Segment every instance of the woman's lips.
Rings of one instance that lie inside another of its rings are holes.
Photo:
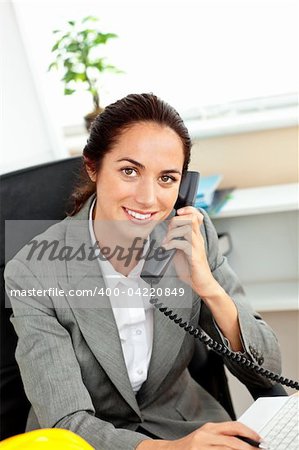
[[[139,219],[135,217],[134,217],[128,213],[125,207],[122,207],[128,219],[129,218],[133,223],[140,224],[146,224],[152,221],[154,216],[156,213],[155,211],[153,214],[152,212],[150,217],[146,219]],[[134,211],[136,210],[131,210]]]

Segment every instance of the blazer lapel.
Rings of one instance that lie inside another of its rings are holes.
[[[157,390],[173,366],[174,362],[177,357],[186,336],[186,332],[162,313],[162,312],[155,308],[154,311],[154,333],[152,353],[147,379],[139,391],[137,397],[138,403],[144,407],[153,397],[153,395]],[[186,295],[180,298],[176,298],[174,304],[170,299],[163,294],[158,299],[165,305],[169,304],[169,307],[179,318],[182,317],[184,321],[189,321],[191,316],[192,306],[187,304],[191,302],[186,301],[189,295]],[[168,288],[178,288],[180,284],[176,277],[165,280]],[[184,285],[186,291],[186,286],[183,282],[180,286]]]
[[[91,198],[79,213],[68,221],[66,237],[66,246],[75,250],[81,248],[82,250],[77,254],[81,256],[84,247],[86,251],[85,257],[79,261],[75,258],[67,262],[67,271],[68,281],[60,280],[60,284],[67,294],[67,299],[77,320],[81,331],[84,338],[97,359],[119,392],[136,413],[140,416],[140,411],[128,375],[118,331],[109,299],[105,292],[106,287],[97,259],[88,258],[87,250],[90,250],[91,244],[88,226],[88,211],[93,198]],[[93,293],[93,295],[76,296],[72,295],[75,290],[87,290]],[[95,292],[101,292],[102,288],[102,293],[94,295]]]
[[[154,308],[154,333],[152,353],[147,379],[139,391],[137,397],[138,403],[144,407],[148,401],[151,401],[154,391],[155,393],[173,366],[184,340],[186,332],[162,313],[159,309]],[[172,261],[160,283],[155,286],[159,301],[180,318],[181,316],[184,321],[189,321],[192,310],[194,293],[192,289],[179,279]],[[159,244],[165,235],[167,227],[165,222],[161,222],[152,232],[151,237],[155,242]],[[179,295],[181,287],[183,295]],[[167,296],[167,292],[173,293]]]

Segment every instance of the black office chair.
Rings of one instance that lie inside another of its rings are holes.
[[[5,245],[4,241],[5,231],[5,220],[38,220],[29,230],[25,227],[15,240],[13,254],[7,255],[9,259],[33,237],[48,228],[49,222],[45,223],[46,220],[56,221],[61,220],[66,216],[66,206],[71,192],[73,188],[82,163],[82,157],[77,157],[48,163],[2,175],[0,179],[1,205],[1,220],[0,224],[1,240],[1,362],[0,370],[1,394],[1,410],[0,417],[1,423],[0,440],[24,432],[30,405],[25,395],[19,370],[14,356],[17,338],[12,325],[9,320],[12,309],[5,307],[5,293],[3,275],[5,263]],[[189,367],[190,372],[194,379],[212,394],[224,407],[234,420],[235,416],[222,360],[217,354],[207,350],[205,346],[197,340],[195,353]],[[287,395],[281,386],[277,385],[271,390],[250,389],[254,398],[265,395]]]
[[[75,179],[81,165],[81,157],[48,163],[2,175],[0,179],[1,205],[1,218],[0,225],[1,245],[0,249],[1,261],[1,336],[0,349],[1,353],[0,378],[1,405],[0,414],[1,425],[0,440],[24,432],[27,417],[30,405],[25,395],[19,369],[14,356],[17,341],[17,337],[10,321],[11,309],[6,307],[4,281],[3,275],[5,264],[5,220],[38,220],[33,228],[24,227],[23,233],[17,236],[19,241],[14,243],[15,252],[23,246],[35,235],[43,231],[50,225],[45,220],[61,220],[66,216],[65,209],[70,193],[73,188]],[[6,255],[8,259],[14,255]]]

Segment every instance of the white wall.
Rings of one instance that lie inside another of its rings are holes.
[[[211,104],[215,115],[215,105],[221,104],[226,119],[230,118],[237,108],[229,102],[236,100],[253,99],[281,94],[296,93],[298,76],[296,61],[298,46],[296,38],[297,20],[295,0],[187,0],[75,0],[12,0],[21,25],[26,47],[30,52],[31,66],[39,77],[44,97],[48,103],[56,121],[65,127],[83,124],[83,117],[92,107],[91,97],[81,85],[76,85],[77,92],[73,95],[63,96],[62,72],[46,72],[54,57],[50,50],[59,36],[52,33],[54,29],[65,30],[68,20],[79,20],[88,15],[99,17],[100,21],[96,26],[100,31],[117,33],[119,37],[94,50],[94,56],[107,56],[107,61],[123,70],[123,74],[101,74],[99,81],[101,104],[104,106],[132,92],[154,92],[175,107],[183,115],[187,112],[189,117],[202,112],[206,118],[206,106]],[[244,120],[244,110],[240,117]],[[259,110],[262,104],[258,101]]]
[[[10,1],[0,2],[0,44],[1,64],[0,68],[2,99],[1,129],[1,173],[7,172],[28,166],[52,160],[67,155],[62,146],[56,131],[47,116],[47,112],[39,95],[38,86],[31,72],[27,54],[24,47],[14,8]]]

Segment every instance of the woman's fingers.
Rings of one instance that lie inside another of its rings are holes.
[[[238,438],[237,436],[241,436],[249,438],[256,442],[260,442],[261,438],[258,433],[241,423],[237,422],[224,422],[222,423],[208,423],[199,428],[195,433],[194,438],[200,442],[204,438],[205,442],[212,445],[219,446],[219,448],[226,447],[232,450],[249,450],[255,448]]]
[[[171,241],[173,239],[180,237],[184,237],[189,240],[192,236],[192,227],[190,224],[186,224],[175,228],[172,228],[167,234],[164,240],[162,241],[164,242],[162,243]]]
[[[188,240],[184,240],[172,239],[171,241],[164,243],[162,243],[162,246],[167,250],[173,249],[174,248],[180,250],[182,250],[187,256],[191,257],[192,255],[192,246],[191,246],[189,241]]]
[[[233,436],[221,435],[219,438],[222,444],[233,450],[251,450],[255,447],[253,447],[247,443]]]
[[[244,442],[239,439],[233,437],[221,436],[221,439],[219,436],[219,442],[223,443],[222,444],[222,445],[231,450],[252,450],[256,447],[253,447],[247,443]]]
[[[207,423],[183,438],[171,441],[144,441],[138,446],[138,450],[144,450],[156,449],[183,450],[254,450],[254,447],[236,437],[236,435],[243,435],[258,442],[261,440],[258,434],[249,428],[242,424],[237,422],[224,422],[222,423]]]
[[[256,441],[260,441],[261,439],[260,435],[256,432],[250,428],[240,422],[234,421],[232,422],[226,422],[222,423],[221,432],[224,434],[236,436],[240,436],[247,437],[251,439]]]
[[[185,206],[185,207],[178,209],[177,212],[178,216],[191,215],[197,216],[199,219],[203,219],[204,216],[203,215],[198,209],[192,206]]]
[[[196,208],[190,206],[179,209],[176,213],[180,214],[172,218],[169,223],[169,229],[173,228],[174,227],[181,226],[188,223],[192,225],[195,229],[199,230],[199,226],[202,224],[204,217]]]

